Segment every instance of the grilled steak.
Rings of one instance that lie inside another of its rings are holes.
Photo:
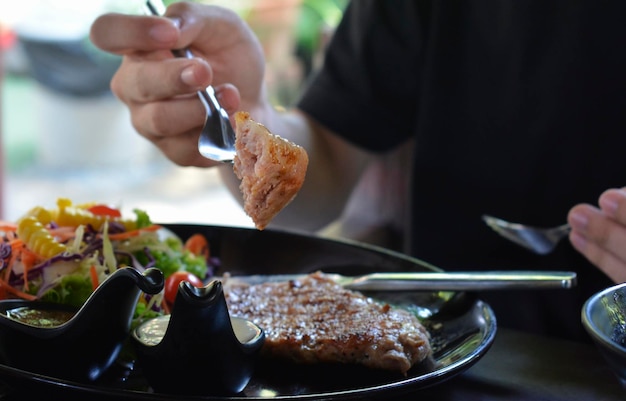
[[[239,111],[236,115],[236,155],[234,159],[234,172],[241,181],[240,186],[244,202],[244,210],[252,219],[258,229],[262,230],[296,195],[303,183],[308,164],[308,155],[303,148],[278,136],[271,134],[267,128],[251,119],[248,113]]]
[[[234,278],[225,280],[225,293],[231,315],[244,317],[253,321],[266,331],[266,341],[262,352],[267,356],[285,358],[300,363],[336,363],[361,364],[368,367],[405,373],[416,363],[426,358],[430,353],[429,335],[414,315],[405,310],[375,301],[358,292],[346,290],[320,273],[314,273],[296,281],[266,283],[255,285],[245,285]]]

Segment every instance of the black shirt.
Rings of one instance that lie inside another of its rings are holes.
[[[579,320],[582,303],[595,292],[613,283],[564,241],[553,254],[538,257],[500,237],[483,223],[480,216],[487,214],[539,226],[563,225],[569,208],[580,202],[597,203],[598,196],[607,188],[626,186],[626,1],[593,0],[393,1],[357,0],[349,6],[331,42],[324,65],[300,101],[299,107],[347,140],[374,152],[386,152],[414,137],[415,141],[412,181],[410,243],[406,252],[447,270],[494,269],[551,269],[576,270],[580,280],[575,290],[495,292],[480,294],[494,309],[499,325],[573,339],[587,339]]]

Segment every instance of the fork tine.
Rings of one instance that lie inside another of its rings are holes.
[[[481,216],[486,223],[486,224],[503,237],[525,248],[534,252],[537,252],[536,248],[531,245],[524,237],[520,238],[520,237],[515,229],[522,229],[521,225],[514,223],[509,223],[501,219],[492,216],[486,215]],[[510,231],[512,227],[515,231]],[[517,225],[519,227],[514,227]]]
[[[570,228],[568,224],[551,228],[541,228],[532,226],[528,226],[518,223],[513,223],[488,215],[483,215],[482,218],[486,224],[503,237],[537,254],[544,255],[552,252],[560,240],[566,236]]]

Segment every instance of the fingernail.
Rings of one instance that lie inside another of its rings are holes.
[[[170,20],[173,24],[173,25],[179,29],[181,28],[182,22],[180,18],[170,18]]]
[[[599,204],[601,208],[605,213],[611,217],[613,217],[617,214],[618,204],[617,199],[612,194],[608,193],[599,199]]]
[[[197,84],[195,76],[194,67],[192,66],[187,66],[181,73],[181,80],[186,84],[193,87],[197,86]]]
[[[581,235],[577,233],[572,233],[570,236],[570,240],[573,245],[575,248],[580,250],[584,249],[587,245],[587,239]]]
[[[177,39],[177,35],[173,27],[166,24],[158,24],[150,29],[148,33],[151,38],[159,42],[171,42]]]
[[[586,215],[582,213],[578,212],[573,212],[570,217],[571,221],[570,222],[573,228],[577,230],[584,231],[586,228],[588,223],[588,219]]]

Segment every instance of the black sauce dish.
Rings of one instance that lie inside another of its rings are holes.
[[[265,339],[264,331],[252,322],[244,319],[230,316],[224,295],[222,283],[218,280],[213,280],[203,287],[197,288],[186,282],[180,282],[174,305],[170,315],[162,316],[148,320],[132,331],[131,336],[137,358],[137,366],[155,392],[183,395],[231,395],[239,393],[245,388],[252,376],[257,358]]]
[[[59,304],[37,301],[15,300],[0,300],[0,363],[30,372],[78,382],[90,383],[96,381],[113,364],[130,332],[132,318],[139,297],[142,291],[148,294],[156,294],[162,290],[164,283],[163,273],[157,269],[149,269],[141,273],[133,268],[121,268],[112,273],[91,295],[80,308],[73,308]]]

